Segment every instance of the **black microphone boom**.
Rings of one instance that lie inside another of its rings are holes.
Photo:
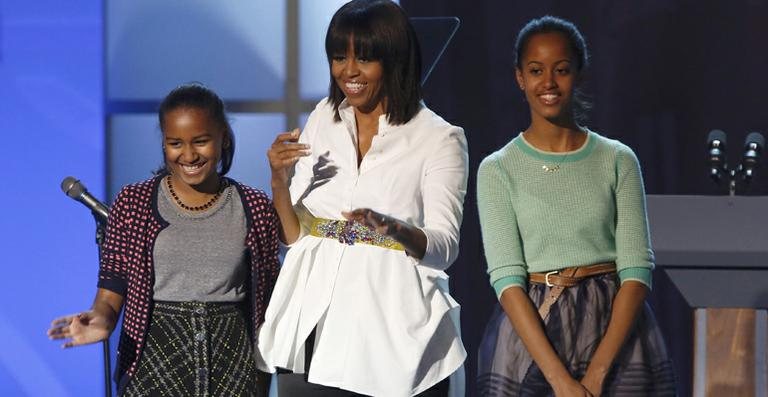
[[[74,177],[68,176],[61,182],[61,190],[71,198],[81,203],[90,209],[97,221],[106,224],[108,217],[108,207],[92,196],[81,182]]]
[[[721,130],[716,129],[711,131],[708,136],[708,161],[710,165],[710,177],[716,181],[720,180],[723,172],[727,171],[726,160],[726,134]]]
[[[758,132],[753,132],[748,134],[745,140],[745,147],[741,165],[742,177],[747,181],[751,180],[754,174],[754,169],[758,166],[761,154],[765,144],[765,140],[762,134]]]

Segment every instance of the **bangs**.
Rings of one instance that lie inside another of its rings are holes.
[[[345,55],[349,44],[350,38],[353,38],[353,44],[356,58],[357,57],[373,60],[381,60],[385,58],[384,49],[384,45],[377,38],[368,22],[362,19],[349,18],[338,22],[338,24],[329,26],[328,33],[326,37],[326,52],[329,62],[335,55]]]
[[[328,27],[325,39],[325,47],[329,68],[329,93],[328,98],[333,105],[335,113],[334,120],[340,123],[339,107],[346,98],[345,94],[338,85],[333,73],[334,57],[345,57],[351,42],[354,49],[354,57],[380,62],[382,68],[380,98],[385,98],[387,106],[386,114],[389,122],[396,125],[407,123],[422,107],[421,100],[422,96],[420,83],[421,61],[418,40],[406,15],[399,5],[389,0],[352,0],[341,7],[334,15]]]

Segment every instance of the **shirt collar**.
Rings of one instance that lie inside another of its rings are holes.
[[[340,103],[338,110],[341,118],[344,122],[354,126],[355,124],[354,111],[353,107],[349,105],[346,98]],[[395,126],[390,124],[386,114],[379,115],[378,128],[378,135],[382,137],[387,135],[389,132],[393,131]]]

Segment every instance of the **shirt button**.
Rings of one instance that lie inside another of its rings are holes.
[[[198,341],[204,341],[206,336],[205,332],[202,332],[202,331],[195,334],[195,339]]]
[[[195,309],[195,313],[199,315],[201,315],[205,314],[205,309],[203,307],[199,307]]]

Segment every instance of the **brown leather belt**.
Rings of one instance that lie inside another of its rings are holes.
[[[577,285],[582,280],[594,276],[616,272],[616,266],[614,262],[608,263],[600,263],[592,265],[580,267],[571,267],[555,271],[543,273],[529,273],[529,282],[534,283],[547,285],[550,289],[542,304],[538,310],[542,320],[546,320],[552,306],[564,291],[567,288]]]

